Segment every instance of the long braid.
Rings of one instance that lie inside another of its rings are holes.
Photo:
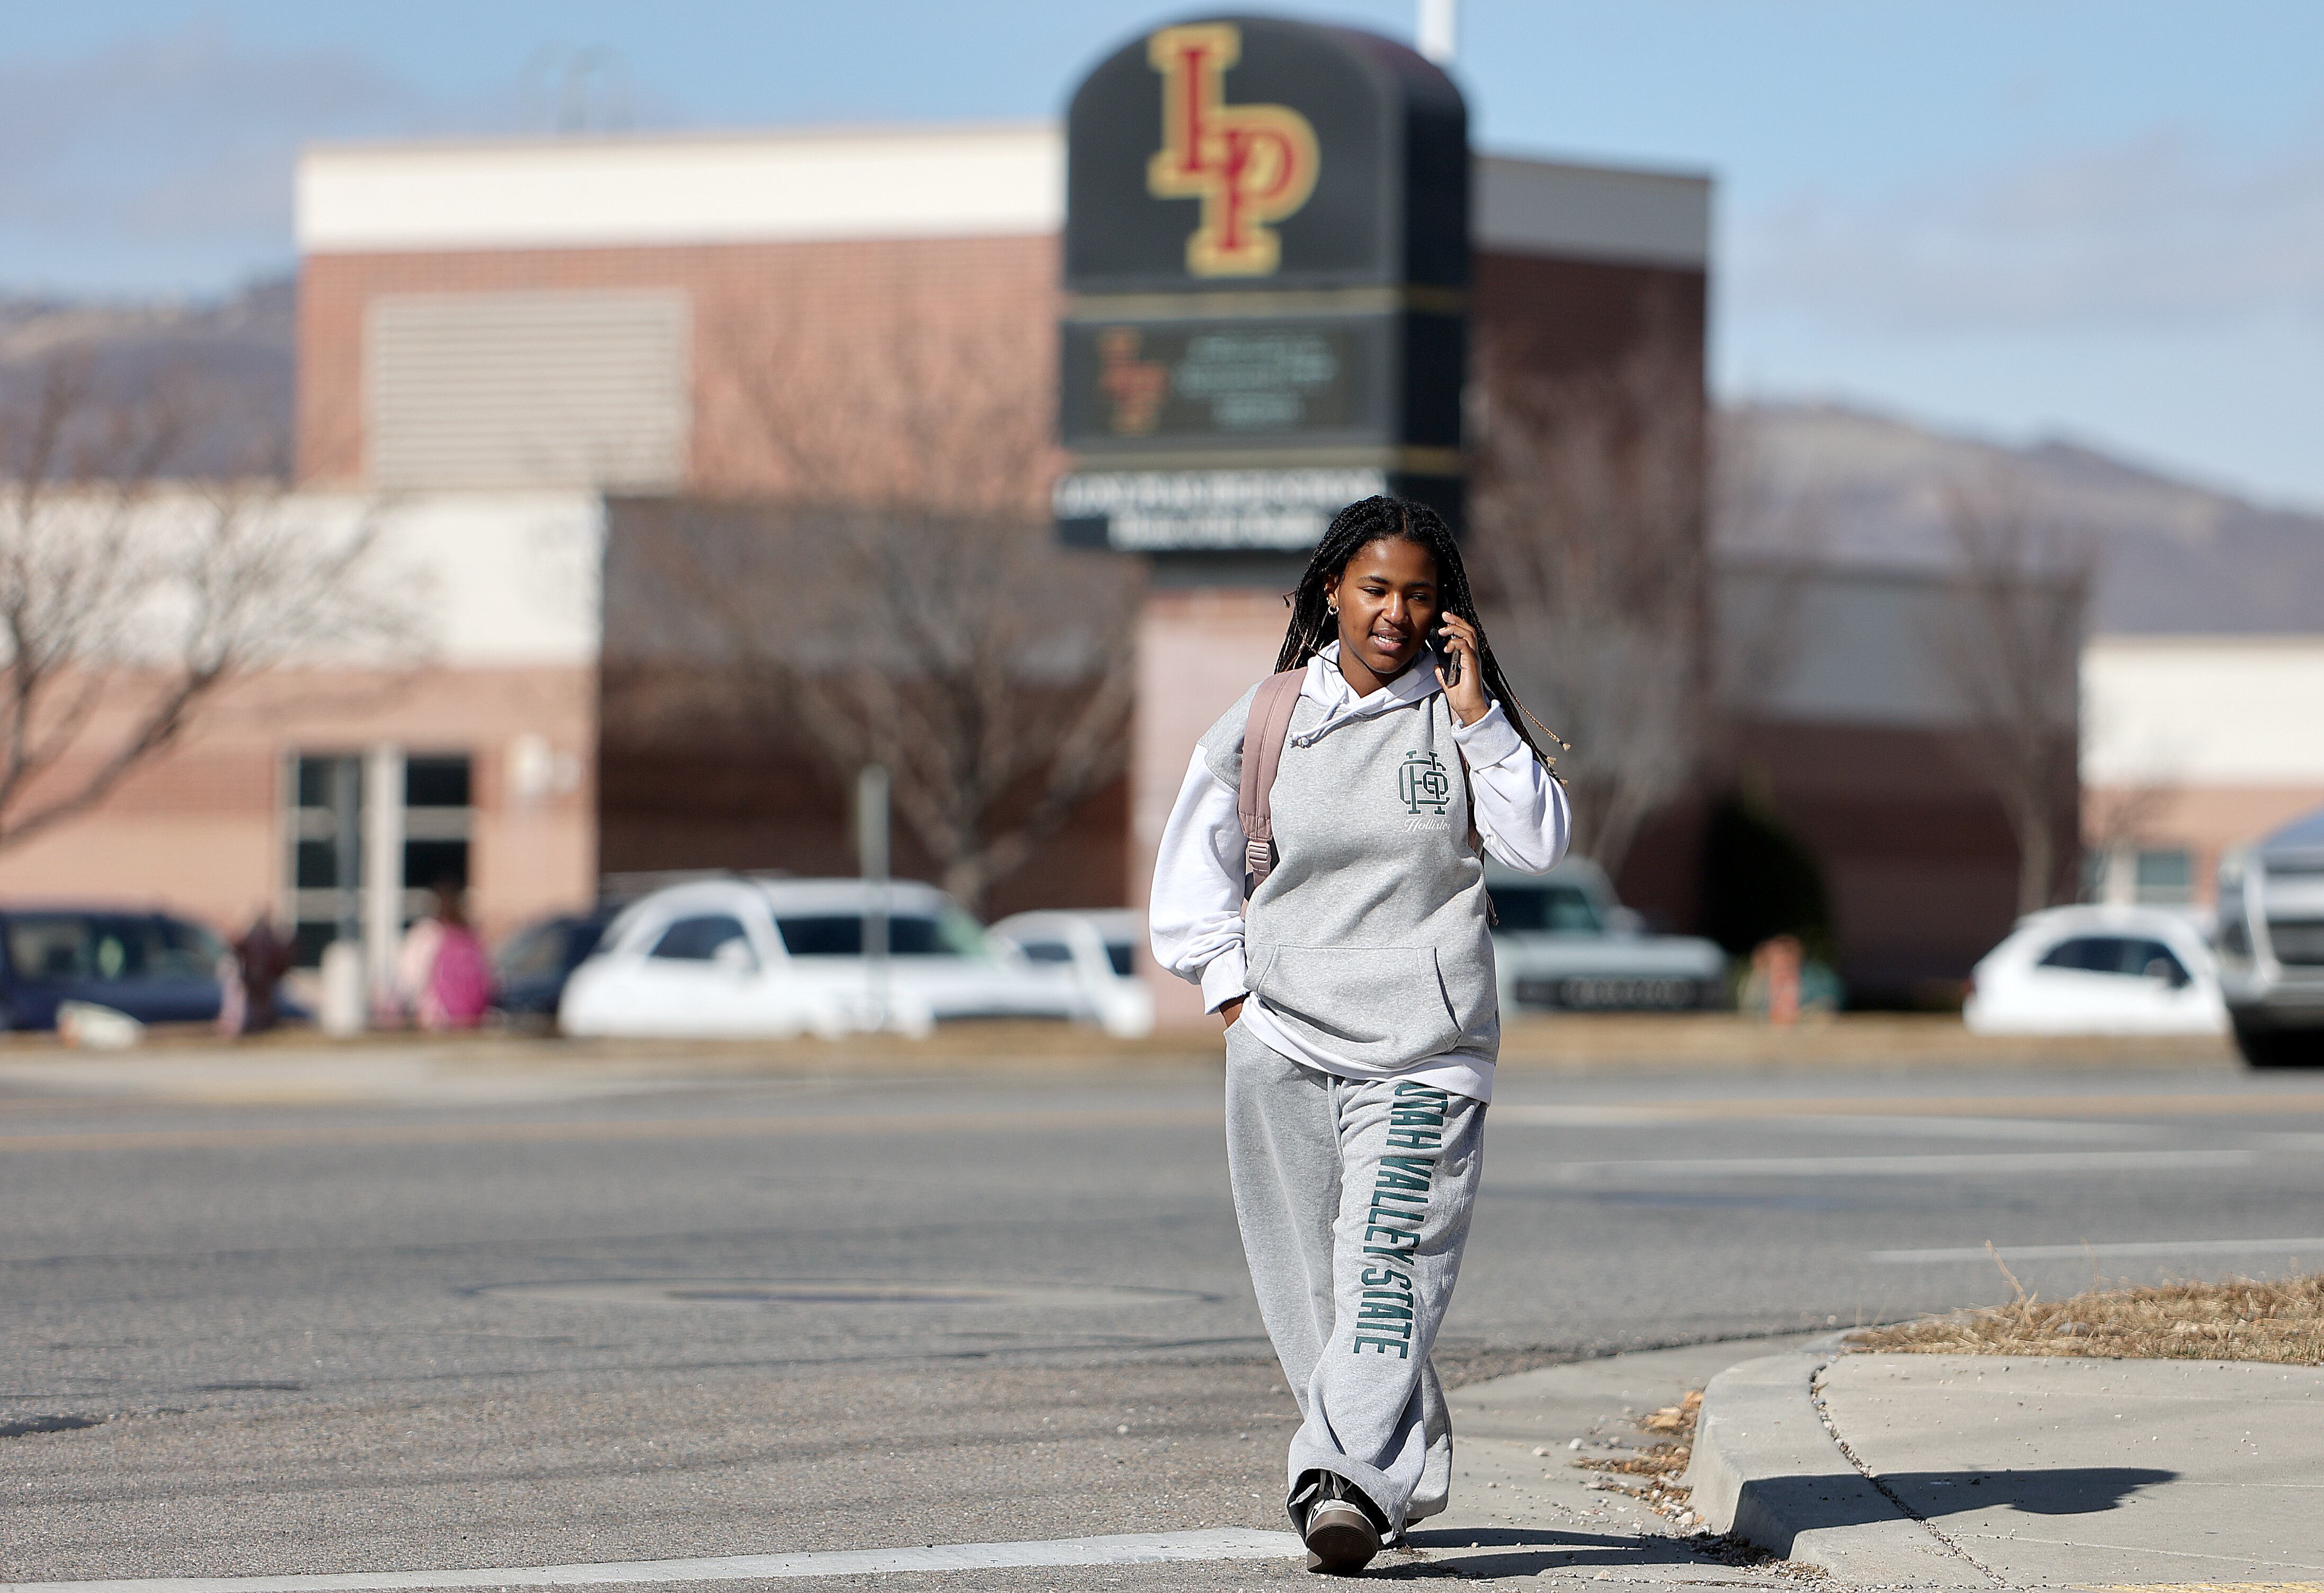
[[[1337,638],[1325,589],[1359,551],[1374,541],[1392,538],[1426,548],[1436,566],[1443,609],[1475,626],[1478,660],[1488,695],[1504,705],[1513,727],[1535,756],[1554,771],[1555,760],[1526,726],[1528,720],[1563,750],[1570,745],[1526,711],[1508,682],[1488,640],[1455,539],[1441,516],[1424,504],[1376,495],[1350,504],[1334,516],[1294,591],[1285,596],[1292,613],[1275,668],[1278,672],[1302,666]]]

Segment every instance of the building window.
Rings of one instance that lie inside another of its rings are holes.
[[[2142,849],[2136,852],[2135,862],[2135,900],[2144,903],[2183,904],[2194,900],[2194,875],[2192,853],[2187,849]]]
[[[324,947],[338,938],[360,939],[363,932],[363,808],[364,761],[360,755],[327,754],[294,756],[290,769],[290,875],[294,957],[300,967],[318,966]]]
[[[465,754],[411,756],[405,760],[402,790],[402,923],[407,925],[433,909],[430,893],[440,885],[465,888],[469,882],[473,817],[471,759]]]
[[[472,760],[466,754],[403,755],[390,746],[369,753],[298,753],[290,760],[287,779],[290,894],[295,961],[302,967],[318,966],[325,947],[338,940],[362,941],[375,933],[392,944],[403,928],[432,910],[435,887],[469,883],[474,822]],[[384,893],[374,914],[371,893],[374,887]]]

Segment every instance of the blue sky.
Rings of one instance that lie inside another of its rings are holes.
[[[2273,501],[2324,502],[2324,4],[2303,0],[1462,0],[1461,75],[1482,146],[1708,170],[1720,181],[1715,379],[1725,393],[1846,399],[2011,439],[2061,433]],[[13,5],[0,45],[0,288],[85,293],[214,292],[290,263],[289,169],[304,140],[551,127],[567,66],[583,51],[604,64],[588,98],[591,117],[650,127],[1034,118],[1055,114],[1076,74],[1119,40],[1179,8],[1118,0],[856,0],[842,5],[788,1],[308,0],[80,0],[74,5]],[[1412,0],[1269,7],[1409,32]]]

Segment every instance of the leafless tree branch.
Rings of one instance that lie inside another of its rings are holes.
[[[2097,554],[2089,536],[2047,514],[2025,483],[2006,474],[1955,484],[1947,494],[1947,520],[1956,555],[1950,602],[1931,643],[1968,726],[1965,745],[1972,766],[2002,804],[2019,851],[2018,907],[2022,914],[2051,905],[2070,894],[2073,842],[2080,828],[2076,774],[2079,715],[2079,670]]]
[[[1654,336],[1613,368],[1554,378],[1521,378],[1508,350],[1484,349],[1485,390],[1493,395],[1475,428],[1480,452],[1471,502],[1473,544],[1495,649],[1518,694],[1572,743],[1560,767],[1574,806],[1576,847],[1618,872],[1646,819],[1684,788],[1700,761],[1705,735],[1709,554],[1704,537],[1702,399],[1700,371],[1672,340]]]
[[[181,741],[225,687],[260,671],[319,652],[388,651],[417,633],[413,615],[367,581],[379,525],[375,511],[337,529],[300,522],[279,480],[165,483],[161,477],[185,430],[165,391],[134,404],[106,404],[95,398],[87,363],[68,355],[52,362],[29,399],[0,409],[0,850],[23,842],[100,806],[133,771]]]
[[[699,621],[693,643],[711,677],[746,695],[754,711],[786,724],[839,783],[874,760],[890,767],[896,810],[959,900],[976,907],[994,883],[1027,864],[1083,804],[1119,777],[1127,763],[1137,584],[1130,561],[1059,548],[1043,508],[1055,465],[1038,363],[983,335],[908,321],[876,361],[794,328],[737,362],[740,407],[752,418],[778,506],[672,519],[650,556],[657,585]]]

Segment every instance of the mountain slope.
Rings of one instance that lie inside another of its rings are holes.
[[[1753,528],[1729,539],[1738,548],[1810,545],[1843,560],[1941,566],[1952,557],[1945,510],[1948,492],[2006,478],[2042,515],[2087,536],[2098,561],[2092,629],[2105,632],[2282,633],[2324,631],[2324,517],[2265,508],[2077,446],[2055,441],[2019,449],[1929,430],[1901,419],[1840,407],[1763,404],[1736,407],[1722,420],[1759,500],[1786,505],[1788,515],[1756,517]]]

